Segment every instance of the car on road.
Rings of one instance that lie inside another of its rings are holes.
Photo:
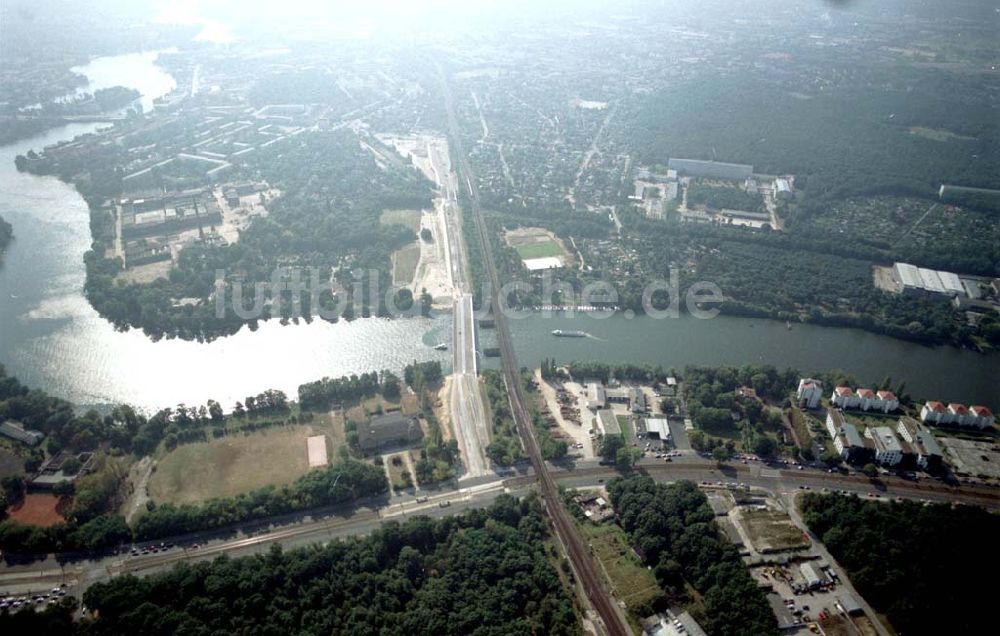
[[[450,501],[443,501],[439,503],[439,507],[444,508],[448,507],[452,504],[451,503]]]

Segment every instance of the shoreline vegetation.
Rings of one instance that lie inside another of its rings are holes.
[[[92,118],[110,117],[110,113],[129,108],[141,95],[137,90],[120,86],[115,86],[96,90],[92,93],[84,93],[66,98],[62,101],[49,101],[38,108],[25,112],[20,112],[12,118],[6,119],[0,130],[0,146],[11,144],[45,132],[51,129],[73,122],[75,118]],[[123,116],[131,116],[131,110]]]

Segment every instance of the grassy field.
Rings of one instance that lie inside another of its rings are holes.
[[[663,593],[651,571],[645,568],[629,546],[624,532],[619,526],[612,524],[596,526],[586,521],[581,526],[586,542],[592,546],[593,552],[599,561],[602,570],[610,580],[616,597],[625,603],[627,608],[632,608]]]
[[[421,217],[421,212],[417,210],[384,210],[380,217],[380,225],[386,225],[399,224],[411,229],[415,234],[419,233]]]
[[[420,248],[418,244],[414,243],[394,252],[393,257],[393,282],[398,285],[409,285],[413,280],[419,263],[420,255]]]
[[[804,536],[802,531],[794,524],[786,513],[768,510],[741,510],[741,522],[754,546],[759,551],[785,550],[797,548],[804,548],[809,546],[809,542]]]
[[[540,228],[519,228],[505,233],[506,243],[514,248],[522,259],[528,259],[550,257],[561,257],[565,258],[568,256],[565,250],[558,240],[548,231]]]
[[[336,449],[344,443],[344,429],[339,417],[322,416],[309,425],[279,426],[248,434],[235,434],[205,442],[181,445],[160,459],[149,482],[150,495],[154,502],[193,503],[216,497],[227,497],[251,491],[269,484],[281,485],[290,482],[309,471],[306,438],[312,435],[327,435],[330,457],[336,457]]]
[[[416,395],[408,394],[403,394],[399,401],[390,401],[379,395],[368,399],[359,405],[350,408],[347,412],[347,419],[351,421],[360,422],[364,421],[373,414],[377,413],[380,408],[384,411],[399,409],[406,415],[413,415],[419,412],[420,408],[420,403],[419,399]]]

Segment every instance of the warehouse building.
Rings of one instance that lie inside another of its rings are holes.
[[[893,276],[900,285],[903,293],[916,294],[929,294],[953,297],[951,296],[965,295],[966,291],[960,278],[955,273],[928,269],[929,268],[920,268],[908,263],[896,262],[893,267]]]
[[[615,413],[609,409],[601,409],[597,413],[598,426],[603,435],[607,436],[612,435],[622,436],[622,430]]]

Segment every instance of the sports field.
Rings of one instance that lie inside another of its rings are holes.
[[[515,249],[523,260],[539,258],[556,257],[567,258],[567,253],[560,242],[550,231],[540,228],[516,228],[505,233],[505,239],[508,244]]]
[[[26,494],[24,498],[18,505],[10,507],[7,511],[10,519],[28,525],[47,527],[57,524],[65,520],[58,510],[60,498],[54,495],[40,493]]]
[[[227,497],[251,491],[270,484],[280,485],[291,482],[309,470],[307,439],[312,436],[325,435],[331,456],[335,456],[336,448],[344,443],[343,423],[339,416],[324,415],[308,425],[279,426],[248,434],[235,434],[205,442],[180,445],[158,461],[148,485],[153,502],[192,503],[216,497]]]

